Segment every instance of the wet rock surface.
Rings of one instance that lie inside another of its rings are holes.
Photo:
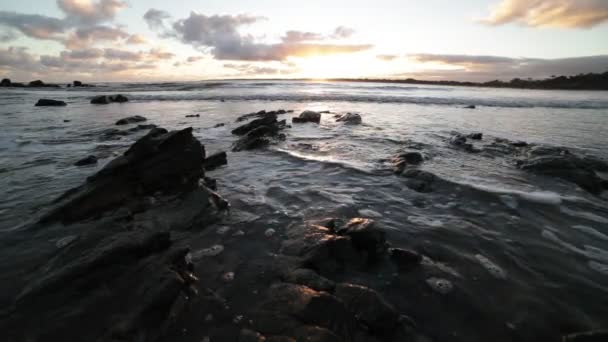
[[[362,123],[362,119],[360,115],[356,113],[347,113],[337,117],[336,120],[338,122],[342,122],[346,124],[354,124],[352,125],[360,124]]]
[[[297,117],[292,118],[292,122],[295,123],[320,123],[321,118],[321,114],[322,113],[308,110],[303,112]]]
[[[98,159],[97,158],[97,157],[93,155],[90,155],[86,157],[82,159],[81,159],[74,163],[75,166],[81,166],[97,164]]]
[[[232,150],[235,152],[246,150],[250,150],[267,146],[274,141],[280,140],[284,140],[284,135],[279,132],[286,127],[286,120],[278,121],[275,113],[265,113],[262,118],[256,119],[248,123],[238,127],[232,130],[232,134],[242,136],[234,143]]]
[[[124,125],[141,122],[147,121],[148,120],[144,117],[142,116],[137,115],[128,117],[118,120],[115,124],[118,125]]]
[[[205,170],[212,170],[227,164],[227,156],[226,152],[217,152],[206,157],[204,161],[204,164]]]
[[[281,115],[294,112],[292,110],[288,110],[280,109],[275,111],[271,111],[261,110],[262,111],[246,114],[241,116],[236,119],[236,122],[240,122],[248,120],[255,118],[259,118],[264,117],[270,115]]]
[[[67,106],[67,103],[63,101],[58,100],[46,99],[39,99],[35,105],[36,106],[38,107],[43,106]]]
[[[117,95],[103,95],[95,96],[95,97],[91,99],[90,103],[93,104],[104,104],[117,103],[121,103],[128,102],[128,98],[126,96],[119,94],[115,94]]]

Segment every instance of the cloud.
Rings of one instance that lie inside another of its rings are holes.
[[[380,54],[375,56],[377,57],[375,58],[385,61],[392,61],[400,57],[398,56],[400,55],[388,54]]]
[[[68,26],[64,20],[41,15],[23,14],[14,12],[0,11],[0,25],[11,29],[15,29],[27,36],[39,39],[59,39],[61,34],[64,33]]]
[[[31,68],[37,64],[35,59],[28,53],[26,48],[20,47],[10,47],[6,49],[0,49],[0,69],[9,68]]]
[[[589,28],[600,24],[608,20],[608,1],[604,0],[503,0],[493,11],[488,18],[481,21],[490,25],[501,25],[514,22],[533,27]]]
[[[186,59],[186,62],[191,63],[197,62],[205,58],[204,56],[191,56]]]
[[[337,39],[345,39],[350,37],[355,33],[354,29],[343,26],[340,26],[335,29],[333,35],[332,33],[332,38]]]
[[[117,12],[122,9],[127,7],[126,2],[119,0],[102,0],[95,2],[88,0],[57,0],[57,4],[62,11],[66,14],[66,21],[75,21],[81,24],[96,24],[102,22],[113,20]]]
[[[126,43],[130,45],[148,44],[148,40],[142,35],[138,34],[133,34],[127,39]]]
[[[150,9],[144,16],[150,28],[159,31],[161,36],[174,38],[186,44],[208,51],[218,60],[255,61],[283,61],[290,57],[302,57],[318,55],[353,53],[370,49],[373,45],[365,44],[342,44],[316,43],[311,42],[328,38],[314,32],[289,31],[281,38],[281,42],[274,44],[259,42],[252,36],[240,33],[238,29],[265,19],[261,17],[246,15],[215,15],[209,16],[192,12],[187,18],[178,20],[172,23],[170,27],[166,26],[164,21],[169,18],[166,12]],[[353,33],[344,28],[335,29],[343,36]]]
[[[71,49],[87,47],[100,42],[115,41],[126,39],[131,36],[129,33],[118,27],[100,26],[92,26],[94,27],[83,28],[75,30],[64,42],[65,46]]]
[[[487,81],[496,79],[507,80],[515,78],[532,78],[539,79],[546,78],[556,75],[574,75],[582,73],[602,73],[608,71],[608,55],[591,56],[555,59],[523,58],[515,58],[495,56],[473,55],[418,54],[408,56],[412,61],[424,64],[431,63],[444,65],[450,69],[433,69],[402,76],[409,76],[432,77],[436,78],[477,81]]]
[[[231,76],[247,76],[270,75],[285,75],[292,74],[298,71],[298,69],[294,67],[276,67],[264,66],[256,65],[248,63],[238,63],[240,64],[227,63],[222,66],[227,69],[231,69],[237,71],[237,74]]]

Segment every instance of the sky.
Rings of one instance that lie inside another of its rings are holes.
[[[373,0],[311,0],[305,1],[271,0],[244,1],[230,0],[18,0],[0,0],[0,77],[21,81],[40,79],[50,82],[68,82],[75,79],[91,82],[114,81],[180,81],[231,78],[410,78],[436,80],[487,81],[496,79],[535,78],[608,71],[608,0]]]

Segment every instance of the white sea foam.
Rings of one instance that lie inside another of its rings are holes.
[[[584,219],[600,223],[608,224],[608,218],[603,217],[589,212],[574,210],[568,208],[564,206],[560,206],[560,211],[565,214],[575,217]]]
[[[426,280],[427,284],[435,291],[439,293],[444,295],[450,293],[453,289],[453,287],[452,283],[448,280],[440,278],[430,278]]]
[[[563,197],[557,193],[549,191],[530,191],[530,192],[512,189],[504,188],[499,186],[489,185],[482,185],[474,183],[465,183],[469,186],[475,189],[483,191],[488,192],[504,195],[516,196],[524,200],[541,204],[552,205],[559,205],[562,201]]]
[[[588,266],[592,269],[598,272],[603,274],[608,275],[608,265],[606,264],[604,264],[591,260],[588,262]]]
[[[500,267],[481,254],[479,254],[475,255],[476,258],[483,267],[493,276],[500,279],[506,279],[506,272]]]

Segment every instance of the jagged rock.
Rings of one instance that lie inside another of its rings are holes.
[[[48,99],[39,99],[35,106],[67,106],[67,103],[63,101]]]
[[[519,161],[518,165],[521,169],[535,173],[557,177],[574,183],[592,194],[599,195],[604,189],[603,183],[605,180],[598,176],[596,171],[605,172],[608,168],[608,163],[597,159],[575,155],[566,149],[557,147],[541,146],[534,146],[527,153],[527,158]]]
[[[74,165],[77,166],[82,166],[96,164],[98,160],[96,156],[92,155],[90,155],[86,157],[77,161]]]
[[[308,111],[304,111],[297,117],[292,118],[292,122],[295,123],[304,123],[309,122],[316,123],[320,123],[321,117],[321,113],[313,111],[307,110]]]
[[[335,283],[332,281],[319,275],[314,270],[301,268],[290,272],[286,275],[285,280],[287,282],[303,285],[318,291],[324,291],[331,292],[335,287]]]
[[[91,104],[102,104],[117,103],[121,103],[128,102],[128,98],[126,96],[119,94],[115,95],[103,95],[95,96],[95,97],[91,99]]]
[[[137,115],[128,117],[118,120],[115,124],[118,125],[123,125],[135,123],[140,122],[147,121],[147,119],[145,117]]]
[[[433,190],[433,186],[437,179],[437,176],[429,172],[421,170],[415,169],[407,170],[400,175],[408,179],[405,185],[409,188],[415,191],[424,193],[426,192],[430,192]]]
[[[345,114],[340,116],[335,120],[338,122],[343,122],[346,124],[360,124],[362,123],[362,119],[360,115],[356,113],[347,113]]]
[[[231,131],[233,135],[243,135],[233,146],[232,150],[236,152],[238,151],[247,150],[264,147],[270,144],[272,139],[279,140],[284,140],[284,135],[278,133],[285,128],[285,121],[278,122],[276,114],[270,114],[266,113],[262,118],[254,120]]]
[[[74,82],[73,80],[73,86],[75,87],[79,87],[83,86],[83,83],[80,81],[75,80]]]
[[[404,269],[410,269],[417,266],[421,263],[422,259],[422,255],[414,251],[409,250],[400,248],[391,248],[389,251],[390,258],[399,268]]]
[[[10,87],[12,83],[10,79],[6,78],[4,78],[0,83],[0,87]]]
[[[87,179],[85,184],[69,191],[56,200],[56,206],[41,218],[41,222],[61,221],[67,223],[97,216],[106,211],[127,205],[138,198],[160,192],[170,194],[198,189],[199,180],[204,176],[203,165],[204,160],[203,147],[198,140],[193,137],[191,128],[169,132],[160,128],[155,128],[136,142],[121,156],[113,160],[97,173]],[[207,198],[211,195],[200,189],[202,198]]]
[[[334,292],[335,296],[344,302],[348,310],[369,327],[370,331],[373,335],[386,337],[392,335],[399,324],[400,320],[400,314],[374,290],[363,286],[350,284],[337,284]]]
[[[226,152],[221,151],[223,152],[218,152],[209,156],[205,158],[204,164],[205,170],[212,170],[220,166],[228,164],[227,163],[227,156]]]
[[[477,133],[471,133],[466,136],[466,138],[472,139],[475,140],[481,140],[483,136],[483,134],[479,132],[475,132]]]
[[[342,228],[337,231],[338,235],[346,236],[350,237],[353,244],[357,249],[365,251],[369,259],[374,260],[381,256],[385,253],[387,248],[385,232],[375,227],[373,220],[364,218],[353,218]]]

